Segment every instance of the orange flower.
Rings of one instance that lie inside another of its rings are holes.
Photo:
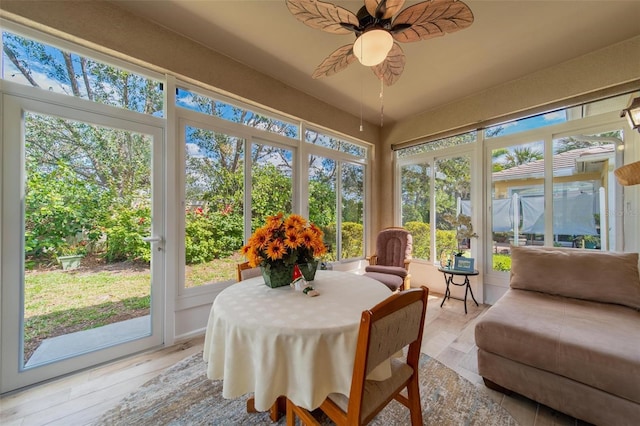
[[[294,231],[292,232],[287,232],[286,237],[284,243],[287,248],[294,249],[300,247],[303,242],[298,233]]]
[[[252,236],[249,241],[249,245],[254,246],[258,248],[264,248],[268,245],[270,238],[270,234],[269,230],[268,230],[263,227],[256,230]]]
[[[282,259],[285,251],[285,247],[283,241],[279,239],[276,239],[269,244],[266,249],[266,254],[271,260],[275,260]]]
[[[247,258],[250,266],[253,267],[257,267],[263,260],[263,258],[254,250],[250,250],[247,254]]]
[[[324,233],[323,232],[318,226],[312,223],[311,223],[309,227],[310,230],[315,234],[318,239],[321,239]]]
[[[327,250],[326,245],[325,247],[324,243],[320,242],[319,244],[315,244],[313,248],[313,254],[318,257],[323,255],[326,254]]]
[[[267,219],[266,229],[272,232],[276,231],[282,224],[282,219],[283,215],[281,212],[276,215],[272,216],[268,216]]]
[[[287,233],[295,231],[299,231],[303,229],[306,224],[306,220],[302,216],[298,215],[292,214],[284,221],[284,228]]]
[[[311,230],[307,229],[300,236],[302,240],[304,245],[308,248],[312,248],[316,237],[315,233]]]
[[[267,217],[265,225],[257,229],[249,239],[246,245],[242,247],[240,251],[247,259],[252,267],[259,266],[266,266],[267,264],[282,263],[290,264],[308,262],[328,251],[323,242],[323,233],[321,229],[301,216],[293,214],[285,218],[282,213]]]

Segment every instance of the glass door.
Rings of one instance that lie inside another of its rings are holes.
[[[2,197],[3,216],[2,249],[6,261],[2,266],[2,393],[162,344],[164,245],[161,181],[163,166],[162,129],[104,115],[6,95],[4,102]]]

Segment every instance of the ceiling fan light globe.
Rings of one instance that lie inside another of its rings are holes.
[[[374,66],[379,64],[385,60],[393,45],[393,38],[388,31],[381,29],[373,29],[366,32],[359,36],[354,43],[353,48],[354,55],[357,57],[361,64],[368,66]]]

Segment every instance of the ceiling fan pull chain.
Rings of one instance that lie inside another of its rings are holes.
[[[380,96],[379,94],[380,100],[380,127],[383,127],[383,115],[384,111],[383,98],[383,89],[384,87],[383,80],[384,79],[380,78]]]
[[[361,90],[360,109],[360,124],[359,131],[363,133],[363,92],[364,94],[363,83],[364,79],[362,75],[363,73],[362,69],[364,69],[365,68],[361,68],[361,72],[360,70],[361,76],[360,80],[361,84]]]

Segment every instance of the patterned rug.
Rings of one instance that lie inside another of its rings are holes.
[[[200,352],[182,360],[142,386],[124,399],[115,407],[104,414],[95,424],[100,425],[154,426],[161,425],[273,425],[267,413],[246,413],[246,401],[250,394],[230,401],[222,397],[222,381],[207,380],[204,361]],[[420,384],[424,425],[518,425],[511,415],[491,399],[485,392],[439,362],[423,354],[420,360]],[[409,410],[393,400],[370,424],[375,425],[410,425]],[[276,425],[285,425],[284,415]]]

